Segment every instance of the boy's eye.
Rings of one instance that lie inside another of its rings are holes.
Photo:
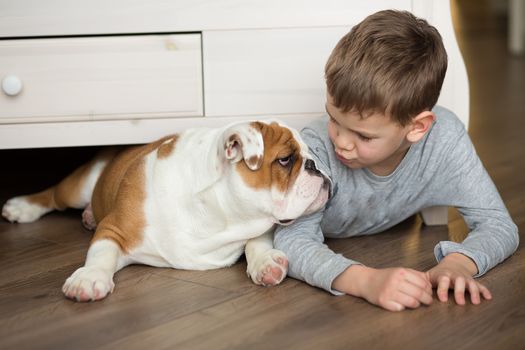
[[[365,136],[361,134],[354,131],[354,132],[360,140],[364,142],[368,142],[372,140],[372,138],[368,137]],[[337,121],[330,115],[329,116],[329,120],[330,122],[336,124],[334,125],[339,125]]]
[[[357,134],[358,138],[363,141],[366,142],[368,142],[372,140],[372,139],[363,135],[359,134]]]

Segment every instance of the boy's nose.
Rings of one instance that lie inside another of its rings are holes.
[[[353,151],[355,147],[355,143],[351,140],[347,138],[345,138],[339,137],[336,141],[336,147],[340,150],[344,152],[348,152]]]

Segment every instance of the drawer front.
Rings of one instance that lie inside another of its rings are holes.
[[[201,34],[175,34],[171,35],[146,35],[14,40],[0,40],[0,79],[5,83],[0,90],[0,123],[89,120],[126,119],[156,117],[203,116],[202,87]],[[20,92],[15,95],[17,82],[23,84]]]
[[[276,116],[293,114],[304,115],[313,113],[324,114],[325,95],[324,66],[331,52],[341,37],[347,33],[351,27],[331,27],[327,28],[304,28],[240,31],[216,31],[203,33],[204,57],[205,108],[207,117],[266,115]]]

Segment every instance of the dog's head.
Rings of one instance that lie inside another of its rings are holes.
[[[283,225],[288,224],[299,217],[313,212],[321,208],[326,202],[329,196],[329,180],[318,168],[311,156],[307,147],[296,130],[277,122],[254,122],[237,124],[226,129],[223,135],[224,155],[235,171],[230,172],[235,179],[235,183],[241,183],[241,188],[233,188],[234,195],[246,204],[246,208],[256,208],[273,217],[275,222]]]

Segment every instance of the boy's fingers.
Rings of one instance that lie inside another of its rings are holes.
[[[446,276],[442,276],[444,277],[439,278],[438,282],[437,293],[438,299],[442,302],[446,302],[448,299],[448,293],[450,286],[450,278]]]
[[[420,288],[410,283],[405,283],[400,286],[399,289],[400,292],[416,300],[421,303],[428,305],[432,303],[433,298],[432,297],[432,293],[427,290],[423,288]],[[403,304],[409,307],[413,307],[414,306]]]
[[[406,294],[402,292],[397,293],[399,294],[394,295],[394,300],[405,307],[412,308],[416,308],[420,306],[421,305],[420,301],[416,298],[410,295]]]
[[[420,277],[421,278],[425,281],[427,282],[425,283],[430,283],[429,275],[425,272],[414,270]]]
[[[416,273],[408,273],[405,277],[407,281],[416,286],[420,288],[428,290],[431,294],[432,286],[426,277],[427,275],[426,274],[418,271],[413,271]]]
[[[383,305],[380,305],[384,308],[390,311],[401,311],[405,309],[405,307],[401,304],[395,301],[392,300],[387,302]]]
[[[472,304],[476,305],[480,303],[480,290],[477,282],[473,280],[469,280],[468,283],[468,288]]]
[[[488,288],[483,285],[479,283],[478,282],[479,289],[483,297],[488,300],[492,299],[492,295]]]
[[[465,279],[462,277],[458,277],[454,282],[454,292],[455,300],[458,305],[464,305],[465,303]]]

